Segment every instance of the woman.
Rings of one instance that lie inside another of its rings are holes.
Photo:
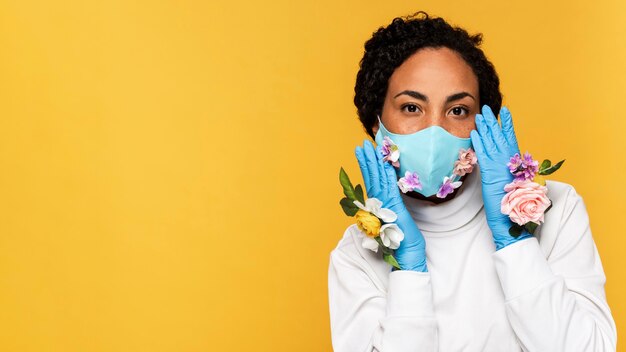
[[[542,351],[616,351],[616,328],[604,291],[605,275],[591,232],[584,202],[570,184],[549,180],[545,183],[552,206],[532,235],[526,229],[517,238],[510,234],[511,218],[500,211],[505,187],[514,178],[506,163],[519,151],[510,112],[501,106],[502,97],[496,72],[481,50],[481,34],[473,35],[420,11],[414,16],[394,19],[390,25],[377,31],[366,43],[357,78],[354,101],[365,130],[379,144],[376,148],[368,140],[355,151],[369,198],[376,197],[397,214],[396,223],[405,235],[394,255],[401,269],[397,270],[381,258],[381,253],[363,247],[365,237],[356,224],[349,227],[330,256],[328,284],[332,343],[335,351]],[[452,170],[451,160],[470,145],[476,158],[460,179],[443,185],[441,177]],[[393,163],[389,151],[382,148],[386,138],[401,140],[399,164]],[[413,184],[405,172],[419,170]],[[498,123],[494,111],[499,111],[502,128]]]

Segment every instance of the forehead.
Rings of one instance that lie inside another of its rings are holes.
[[[404,61],[392,74],[389,80],[389,88],[391,92],[407,89],[413,89],[432,92],[444,90],[467,90],[476,93],[478,90],[478,80],[472,69],[457,52],[445,47],[440,48],[424,48],[419,50]]]

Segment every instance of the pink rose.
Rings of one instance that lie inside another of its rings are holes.
[[[477,158],[474,152],[471,147],[466,150],[462,149],[459,152],[459,157],[457,161],[455,161],[453,173],[460,176],[464,176],[466,173],[470,173],[473,171],[473,167],[477,162]]]
[[[503,189],[508,193],[502,198],[501,205],[501,212],[509,216],[512,221],[522,226],[528,222],[531,221],[539,225],[544,221],[544,213],[551,203],[547,195],[548,188],[535,182],[528,180],[522,181],[515,181],[506,185]]]

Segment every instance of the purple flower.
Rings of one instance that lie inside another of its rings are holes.
[[[398,160],[400,152],[398,146],[386,135],[383,140],[383,144],[381,150],[383,157],[383,161],[391,161],[391,164],[395,167],[399,167],[400,165]]]
[[[447,176],[445,176],[444,179],[443,183],[440,187],[437,194],[437,197],[441,198],[445,198],[448,194],[452,193],[455,189],[461,186],[462,182],[460,181],[450,182],[453,180]]]
[[[400,178],[397,183],[402,192],[406,193],[415,189],[422,189],[422,185],[420,181],[419,182],[419,177],[417,173],[407,170],[404,177]]]
[[[513,156],[507,164],[511,173],[515,176],[515,181],[534,180],[535,175],[538,171],[538,161],[532,159],[530,153],[526,152],[523,157],[523,158],[517,153]]]

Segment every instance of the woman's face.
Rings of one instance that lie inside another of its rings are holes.
[[[433,125],[439,125],[455,136],[463,138],[470,138],[470,130],[475,129],[475,116],[480,110],[478,80],[471,68],[460,56],[457,52],[445,47],[439,48],[423,48],[412,55],[395,70],[389,79],[387,92],[383,106],[381,118],[383,124],[390,132],[400,134],[409,134],[423,129]],[[377,120],[372,132],[378,132]]]

